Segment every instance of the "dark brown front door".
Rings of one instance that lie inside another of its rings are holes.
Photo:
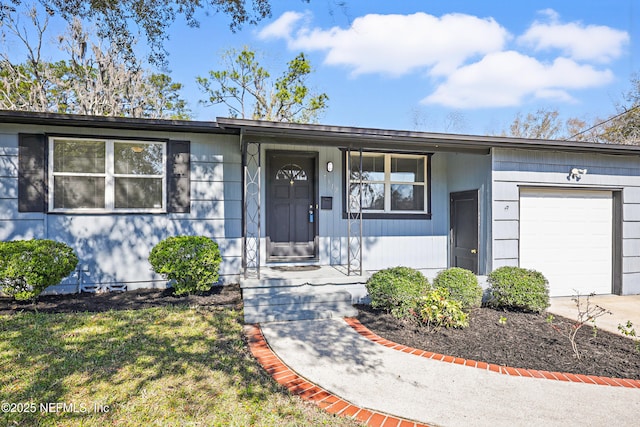
[[[274,152],[267,152],[266,183],[267,187],[266,196],[267,249],[268,261],[289,261],[313,259],[317,256],[316,238],[317,222],[315,193],[316,153]]]
[[[468,191],[455,193],[451,193],[450,198],[450,228],[451,250],[451,259],[452,267],[459,267],[467,269],[478,275],[478,190]]]

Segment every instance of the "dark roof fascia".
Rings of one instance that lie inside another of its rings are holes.
[[[391,130],[385,129],[351,127],[292,123],[239,119],[217,118],[217,123],[222,129],[240,129],[246,137],[276,138],[284,143],[288,141],[297,142],[304,140],[342,147],[363,148],[396,148],[423,150],[434,149],[442,151],[487,151],[492,148],[510,148],[608,154],[617,155],[640,155],[640,146],[616,144],[605,144],[558,140],[544,140],[494,136],[484,136]]]
[[[153,119],[118,117],[96,116],[35,112],[0,110],[0,123],[24,124],[52,126],[63,126],[93,128],[153,131],[222,134],[238,134],[239,130],[229,129],[221,129],[215,121],[198,121]]]
[[[616,144],[604,144],[570,141],[529,139],[494,136],[482,136],[423,132],[311,124],[306,124],[240,119],[219,118],[215,121],[194,121],[75,115],[53,113],[0,110],[0,123],[118,129],[152,131],[218,134],[243,134],[245,138],[267,138],[282,143],[314,143],[343,148],[394,149],[398,150],[467,152],[488,153],[491,148],[511,148],[623,155],[640,155],[640,146]]]

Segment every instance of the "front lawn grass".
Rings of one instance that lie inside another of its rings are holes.
[[[0,396],[2,425],[26,425],[102,426],[106,425],[203,426],[357,425],[354,421],[329,415],[311,404],[292,396],[268,377],[251,355],[243,338],[241,312],[231,309],[207,309],[195,307],[159,307],[150,309],[64,314],[24,313],[0,316]]]

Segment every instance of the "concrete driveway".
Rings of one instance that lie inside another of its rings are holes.
[[[596,326],[600,329],[616,333],[620,333],[618,329],[619,324],[626,325],[627,321],[631,321],[639,337],[640,337],[640,295],[616,296],[618,295],[596,295],[589,298],[589,304],[592,306],[596,305],[610,311],[613,314],[605,314],[595,320]],[[555,315],[559,315],[573,320],[578,318],[578,309],[573,297],[553,297],[550,301],[551,304],[547,311]],[[585,309],[587,302],[587,296],[580,296],[581,306]]]

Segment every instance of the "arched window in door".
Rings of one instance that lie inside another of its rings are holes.
[[[303,168],[296,164],[290,163],[280,168],[276,173],[276,181],[285,180],[289,181],[292,186],[295,181],[307,181],[308,177],[306,172]]]

